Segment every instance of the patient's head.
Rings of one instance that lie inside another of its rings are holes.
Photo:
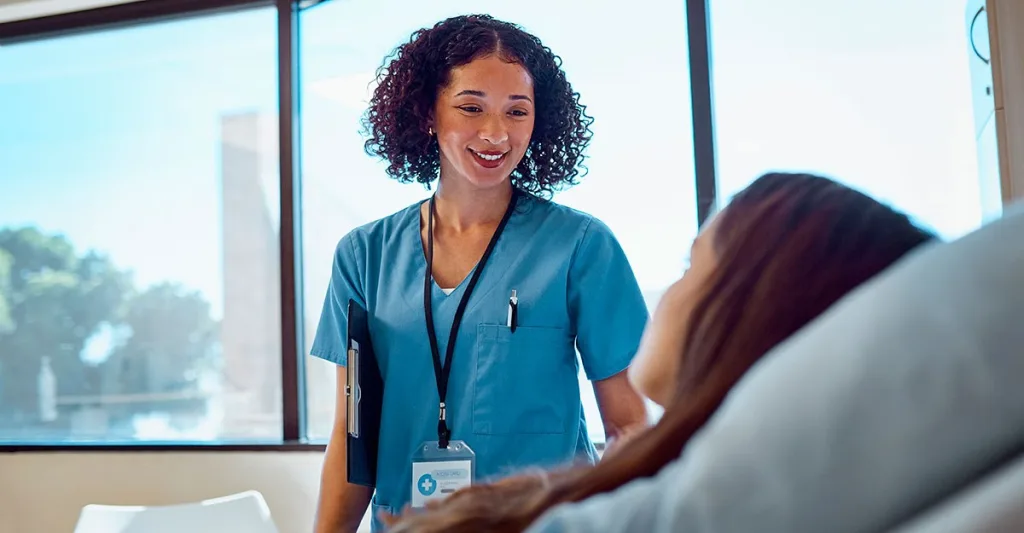
[[[737,381],[763,356],[857,286],[897,261],[906,253],[934,237],[897,212],[860,193],[825,178],[801,174],[768,174],[757,179],[706,225],[692,247],[690,268],[664,295],[644,336],[631,376],[641,391],[666,408],[658,423],[629,443],[629,449],[607,456],[598,465],[570,468],[555,472],[524,475],[492,485],[470,487],[425,512],[406,517],[397,524],[394,533],[448,531],[520,532],[548,509],[560,503],[573,502],[613,490],[633,480],[650,476],[678,457],[690,438],[708,421]]]
[[[662,406],[702,382],[719,358],[735,358],[743,368],[821,313],[844,294],[900,258],[905,252],[934,237],[912,224],[908,218],[861,193],[824,178],[806,174],[775,174],[763,175],[735,197],[726,209],[707,223],[691,247],[691,265],[682,278],[666,291],[644,336],[642,346],[629,376],[640,391]]]

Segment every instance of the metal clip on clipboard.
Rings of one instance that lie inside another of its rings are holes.
[[[348,434],[355,438],[359,438],[359,415],[360,389],[358,380],[359,372],[359,345],[357,340],[351,340],[347,355],[347,381],[345,391],[346,395],[347,413],[347,428]]]

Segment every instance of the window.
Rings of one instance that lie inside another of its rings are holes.
[[[555,200],[595,215],[609,225],[622,243],[652,310],[662,291],[682,273],[686,251],[696,230],[696,221],[685,12],[680,0],[642,0],[624,11],[619,1],[589,2],[531,0],[511,7],[492,6],[487,11],[496,17],[520,23],[562,57],[568,77],[596,120],[588,162],[589,173],[578,186],[556,196]],[[407,40],[412,31],[453,15],[478,11],[477,3],[452,0],[440,3],[329,2],[305,13],[302,20],[303,178],[303,246],[306,353],[313,338],[329,278],[333,253],[338,239],[353,228],[404,208],[430,194],[418,185],[400,185],[386,177],[384,164],[365,155],[359,121],[366,107],[375,69],[394,47]],[[310,356],[306,361],[308,434],[314,440],[328,437],[334,412],[335,370],[331,364]],[[581,374],[585,413],[593,440],[604,440],[603,428],[590,385]],[[668,244],[656,236],[668,230],[676,241]],[[616,39],[595,39],[595,35],[614,35]]]
[[[0,47],[0,443],[280,441],[282,424],[277,123],[276,10],[267,8]]]
[[[414,30],[480,6],[467,0],[391,3],[304,0],[282,1],[210,0],[202,3],[136,2],[35,20],[0,12],[0,77],[0,448],[42,444],[244,444],[326,440],[335,406],[335,368],[309,355],[337,240],[355,227],[399,210],[428,195],[425,189],[388,180],[383,163],[364,154],[360,123],[379,62]],[[556,51],[596,122],[586,177],[554,200],[593,214],[610,225],[625,249],[651,308],[683,269],[688,245],[697,230],[697,189],[704,209],[716,182],[719,204],[766,170],[805,170],[830,175],[896,206],[951,239],[1000,214],[999,181],[983,0],[868,0],[855,4],[737,0],[639,0],[625,9],[619,1],[526,0],[529,4],[489,7],[489,14],[522,24]],[[693,55],[698,120],[692,120],[688,37],[702,51],[704,31],[687,36],[687,11],[701,31],[709,4],[716,136],[709,134],[702,53]],[[605,439],[590,385],[580,375],[591,438]],[[292,158],[299,162],[300,195],[291,203]],[[299,40],[299,78],[292,81],[291,38]],[[296,296],[299,332],[280,326],[292,317],[291,294]],[[301,99],[300,116],[290,110],[293,91]],[[303,229],[292,256],[293,226]],[[694,177],[694,145],[702,174]],[[301,266],[292,288],[291,265]],[[298,7],[301,33],[291,16]]]
[[[991,71],[972,51],[971,42],[985,43],[988,38],[970,25],[982,3],[959,0],[932,0],[836,2],[716,0],[711,3],[711,25],[720,200],[727,199],[762,172],[778,169],[808,170],[833,176],[906,212],[949,239],[975,229],[986,218],[1000,214],[994,140],[987,127],[994,104],[984,88],[991,83]]]

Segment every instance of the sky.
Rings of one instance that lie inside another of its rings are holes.
[[[276,12],[268,8],[0,47],[0,227],[31,225],[66,236],[81,250],[92,248],[109,254],[120,267],[132,270],[140,287],[171,279],[204,293],[218,314],[223,312],[223,208],[221,150],[223,116],[249,113],[262,119],[258,151],[264,164],[258,178],[265,190],[264,207],[273,222],[278,222],[276,152]],[[971,231],[985,218],[980,188],[996,178],[977,169],[993,167],[994,153],[976,148],[990,104],[983,95],[986,69],[973,72],[967,31],[970,9],[966,0],[927,0],[824,2],[812,0],[712,0],[711,25],[720,197],[723,201],[765,170],[806,170],[825,173],[894,205],[949,238]],[[696,224],[685,13],[682,0],[591,1],[528,0],[496,6],[490,14],[522,24],[562,57],[567,75],[596,119],[587,175],[579,186],[555,198],[604,220],[622,242],[644,291],[654,296],[680,275]],[[358,123],[373,74],[384,55],[417,28],[454,14],[477,11],[481,4],[468,0],[375,2],[368,0],[334,0],[305,12],[301,19],[304,269],[307,324],[316,324],[336,241],[353,227],[401,209],[428,194],[421,186],[388,181],[381,164],[364,154]]]

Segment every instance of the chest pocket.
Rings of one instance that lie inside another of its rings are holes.
[[[563,328],[518,327],[513,334],[507,326],[480,324],[477,329],[475,381],[473,389],[473,433],[485,435],[525,434],[562,434],[569,430],[573,417],[579,417],[579,387],[576,373],[575,352],[572,339]]]

